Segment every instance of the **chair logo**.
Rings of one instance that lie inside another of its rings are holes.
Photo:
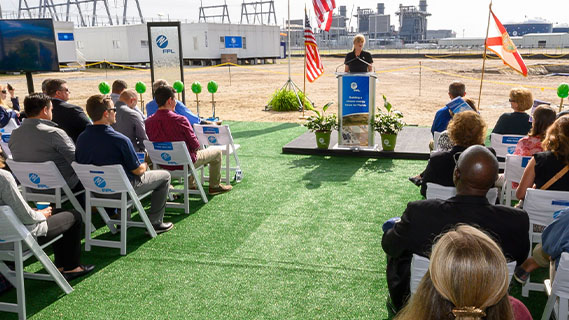
[[[156,39],[156,43],[158,47],[162,49],[166,48],[168,44],[168,40],[166,36],[162,35],[159,35]]]
[[[104,178],[100,176],[95,176],[93,179],[94,182],[96,186],[102,189],[106,186],[106,182]]]
[[[167,153],[163,152],[165,153],[161,153],[161,157],[163,160],[168,162],[171,161],[171,156]]]
[[[39,175],[35,173],[30,173],[29,176],[30,181],[35,184],[40,184],[40,182],[41,180]]]
[[[215,136],[208,136],[208,141],[212,144],[216,144],[217,142],[217,138],[216,140]]]
[[[516,147],[515,146],[511,146],[507,148],[508,155],[509,154],[513,154],[515,151]]]

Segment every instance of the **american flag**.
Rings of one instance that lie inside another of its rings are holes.
[[[326,19],[326,24],[324,30],[329,31],[331,26],[332,20],[333,10],[336,6],[335,4],[335,0],[313,0],[314,11],[318,21],[318,25],[320,28]],[[325,13],[328,13],[328,19],[325,18]]]
[[[306,76],[309,82],[313,82],[317,79],[323,74],[324,70],[320,57],[317,44],[307,15],[305,13],[305,26],[304,35],[305,39],[306,71]]]

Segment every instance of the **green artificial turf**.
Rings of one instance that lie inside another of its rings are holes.
[[[66,296],[54,283],[26,280],[27,314],[33,319],[388,319],[385,303],[388,293],[385,278],[385,256],[381,248],[381,225],[388,218],[401,215],[408,201],[421,199],[419,190],[406,178],[423,171],[426,161],[287,155],[281,153],[280,148],[307,130],[297,124],[232,122],[231,128],[235,141],[242,146],[238,151],[244,177],[230,193],[211,197],[207,205],[195,196],[190,201],[191,215],[185,215],[179,210],[168,210],[165,220],[175,222],[175,229],[152,240],[140,229],[128,229],[128,255],[120,257],[118,249],[96,247],[82,255],[83,262],[97,264],[96,271],[84,278],[71,281],[75,291]],[[545,301],[540,293],[532,293],[532,301],[523,300],[533,309],[534,317],[540,315]],[[95,237],[118,239],[118,235],[110,236],[103,227],[95,233]],[[15,290],[0,297],[1,301],[15,301]],[[34,262],[27,267],[28,271],[38,270],[39,264]],[[11,314],[0,313],[1,319],[16,319]]]

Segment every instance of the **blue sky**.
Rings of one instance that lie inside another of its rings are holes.
[[[457,33],[457,37],[477,37],[484,36],[488,15],[488,1],[456,0],[427,0],[428,10],[432,15],[428,20],[428,29],[452,29]],[[493,2],[493,9],[498,18],[504,23],[512,21],[522,21],[539,17],[554,23],[569,23],[569,0],[544,0],[540,1],[530,0],[498,0]],[[157,19],[161,13],[164,20],[168,15],[171,19],[180,19],[198,22],[200,0],[140,0],[144,17],[152,17]],[[392,14],[391,22],[398,30],[399,24],[394,13],[398,8],[400,3],[404,5],[418,5],[419,0],[387,0],[383,1],[355,0],[336,0],[336,6],[346,5],[348,13],[356,11],[357,7],[375,9],[378,2],[384,2],[386,14]],[[291,19],[297,19],[302,18],[304,5],[311,9],[312,1],[306,0],[290,0],[291,8]],[[226,0],[232,22],[238,23],[241,16],[241,4],[244,0]],[[287,0],[275,0],[275,8],[278,24],[282,25],[283,21],[287,16]],[[16,10],[19,0],[1,0],[0,4],[3,10]],[[111,7],[120,11],[122,0],[108,0]],[[204,6],[222,4],[224,0],[203,0]],[[27,0],[30,5],[37,4],[40,0]],[[129,15],[135,15],[135,11],[129,9]],[[64,0],[54,0],[55,3],[64,2]],[[352,25],[355,25],[355,19],[352,19]],[[253,0],[245,0],[249,3]],[[313,21],[313,26],[317,25]]]

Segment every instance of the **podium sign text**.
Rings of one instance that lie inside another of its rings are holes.
[[[366,73],[360,74],[349,74],[339,75],[339,138],[338,142],[339,146],[352,147],[373,147],[375,134],[371,125],[374,116],[375,102],[375,75]]]

